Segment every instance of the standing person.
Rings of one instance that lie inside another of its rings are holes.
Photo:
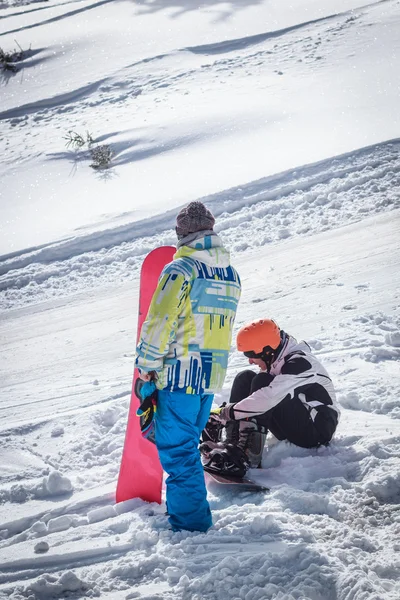
[[[172,262],[164,268],[143,325],[137,349],[136,365],[144,381],[154,380],[157,391],[157,403],[155,423],[155,441],[163,469],[167,472],[166,489],[167,509],[172,530],[191,530],[206,531],[212,524],[210,508],[207,501],[203,470],[198,446],[201,433],[208,419],[214,394],[223,387],[231,343],[232,331],[241,289],[238,273],[230,264],[229,252],[225,249],[220,238],[213,230],[215,219],[205,205],[197,201],[191,203],[180,211],[176,219],[177,251]],[[146,395],[151,395],[151,387]]]
[[[307,343],[297,341],[278,327],[274,321],[267,319],[257,319],[243,326],[237,334],[237,347],[249,360],[250,364],[259,367],[259,374],[250,369],[238,373],[233,383],[229,403],[211,412],[210,419],[203,436],[212,438],[216,427],[226,425],[227,433],[225,442],[204,441],[200,446],[206,470],[243,477],[249,467],[257,466],[261,459],[266,434],[269,430],[278,440],[286,440],[300,447],[313,448],[329,443],[337,427],[340,412],[336,400],[333,384],[326,370],[312,353]]]

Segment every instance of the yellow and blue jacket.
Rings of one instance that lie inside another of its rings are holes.
[[[212,394],[222,389],[226,373],[234,322],[241,291],[239,274],[230,264],[229,252],[224,248],[217,234],[201,237],[178,249],[172,262],[163,269],[145,321],[142,327],[136,354],[136,365],[142,372],[156,371],[158,376],[157,387],[162,390],[190,394]]]

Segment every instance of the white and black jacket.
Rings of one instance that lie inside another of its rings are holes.
[[[230,404],[225,407],[224,411],[227,418],[233,420],[250,419],[255,416],[263,414],[277,406],[281,402],[290,398],[294,401],[301,402],[308,410],[313,421],[321,407],[327,407],[336,413],[337,419],[340,414],[332,381],[324,367],[311,352],[310,348],[306,342],[298,343],[296,339],[287,334],[283,347],[277,358],[272,364],[270,373],[273,378],[269,385],[258,390],[235,404]]]

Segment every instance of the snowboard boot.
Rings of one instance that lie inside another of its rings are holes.
[[[240,448],[229,444],[224,447],[214,449],[210,454],[208,462],[204,466],[205,471],[209,471],[221,475],[227,475],[242,479],[245,475],[250,465],[246,455]]]
[[[246,452],[252,468],[261,468],[261,465],[264,447],[267,435],[264,433],[258,432],[253,432],[249,435],[248,444]]]
[[[233,421],[228,421],[225,426],[225,439],[224,441],[226,444],[237,445],[239,441],[239,426],[240,422],[239,421],[235,421],[231,420]]]
[[[265,444],[266,434],[258,431],[256,424],[248,421],[239,421],[238,440],[237,446],[241,448],[246,455],[251,468],[261,468],[261,463],[264,445]]]

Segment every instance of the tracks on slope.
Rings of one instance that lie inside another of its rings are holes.
[[[295,237],[311,235],[318,231],[335,229],[377,214],[397,209],[400,204],[400,140],[397,139],[287,171],[203,198],[217,218],[217,230],[235,254],[270,243],[277,244]],[[136,279],[144,255],[156,246],[175,243],[174,226],[177,209],[138,222],[64,240],[3,257],[0,263],[0,307],[4,309],[18,307],[56,297],[60,298],[100,285],[113,285],[116,281]]]

